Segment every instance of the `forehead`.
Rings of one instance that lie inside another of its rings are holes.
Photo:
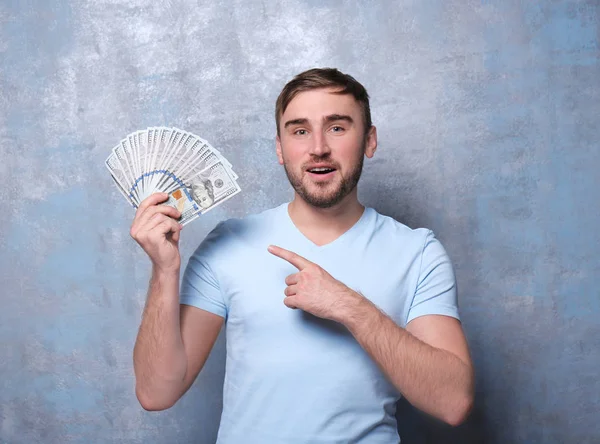
[[[318,89],[300,92],[291,100],[281,118],[286,120],[291,119],[298,118],[319,119],[324,116],[334,114],[343,114],[355,116],[359,116],[361,112],[360,104],[356,100],[351,94],[335,94],[338,89],[332,88]]]

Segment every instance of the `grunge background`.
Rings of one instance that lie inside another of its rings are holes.
[[[203,136],[229,159],[240,176],[242,193],[186,227],[181,241],[184,263],[207,232],[223,219],[262,211],[292,198],[291,189],[275,155],[274,102],[281,88],[296,73],[315,66],[338,68],[355,76],[368,89],[381,145],[375,157],[366,161],[359,194],[362,202],[413,227],[430,227],[444,244],[456,268],[461,314],[477,370],[476,408],[467,424],[454,430],[436,427],[405,403],[398,404],[403,443],[599,443],[600,379],[600,204],[600,4],[596,1],[437,0],[391,1],[250,1],[0,0],[0,443],[212,443],[220,419],[225,337],[221,338],[195,385],[176,406],[165,412],[146,413],[135,399],[131,356],[149,277],[149,261],[128,234],[133,213],[113,184],[102,162],[123,135],[148,126],[175,126]]]

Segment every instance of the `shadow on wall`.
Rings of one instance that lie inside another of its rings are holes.
[[[484,444],[483,431],[481,428],[482,421],[480,417],[481,410],[477,407],[477,401],[475,408],[466,422],[458,427],[451,427],[426,415],[419,411],[403,398],[398,402],[396,416],[398,423],[398,429],[401,439],[402,444]]]

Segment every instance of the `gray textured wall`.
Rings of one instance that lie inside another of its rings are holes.
[[[410,225],[432,228],[445,244],[456,266],[463,320],[477,368],[477,407],[468,424],[452,432],[434,429],[404,403],[400,405],[402,433],[408,442],[520,443],[599,443],[600,243],[599,224],[600,6],[597,0],[541,2],[438,0],[362,2],[309,1],[135,1],[1,0],[0,5],[0,443],[158,443],[213,442],[220,417],[224,337],[220,338],[214,353],[191,391],[170,412],[146,413],[137,404],[133,389],[131,354],[149,275],[149,262],[127,233],[133,213],[111,183],[102,163],[114,144],[128,132],[154,125],[173,125],[195,132],[209,140],[231,160],[240,176],[244,193],[185,228],[182,244],[185,261],[209,229],[222,219],[267,209],[292,197],[274,153],[273,103],[281,87],[294,74],[312,66],[335,66],[358,77],[371,93],[373,117],[380,135],[380,151],[366,165],[360,191],[363,202]]]

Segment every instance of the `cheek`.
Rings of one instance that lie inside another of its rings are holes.
[[[285,163],[291,166],[296,166],[301,164],[303,157],[304,153],[304,149],[298,144],[289,144],[285,146],[287,147],[281,149],[282,159]]]
[[[347,178],[355,173],[355,172],[359,167],[363,155],[361,150],[361,152],[358,156],[355,152],[348,153],[344,156],[340,156],[337,158],[335,158],[340,166],[340,173],[343,178]]]

